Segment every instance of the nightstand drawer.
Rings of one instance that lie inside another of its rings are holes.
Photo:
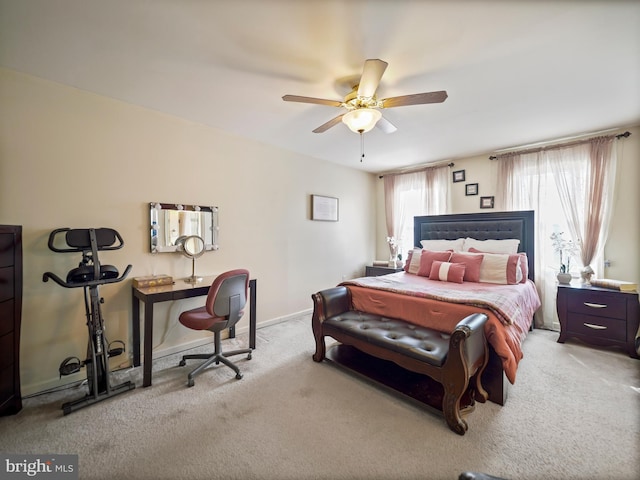
[[[619,341],[626,341],[626,329],[627,325],[625,321],[589,315],[579,314],[570,311],[567,320],[567,332],[589,337],[594,339],[597,338]]]
[[[601,317],[614,318],[625,320],[627,315],[626,299],[619,294],[611,294],[606,292],[586,291],[569,296],[568,301],[568,311]]]

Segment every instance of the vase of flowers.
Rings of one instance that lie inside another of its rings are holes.
[[[572,258],[577,252],[577,245],[571,240],[565,240],[563,236],[563,232],[555,232],[550,236],[554,250],[559,256],[560,263],[557,275],[558,282],[562,284],[568,284],[571,282],[572,276],[570,272]]]
[[[390,255],[389,259],[388,266],[392,268],[396,268],[399,255],[398,254],[398,245],[397,240],[393,237],[386,237],[386,240],[389,245]]]

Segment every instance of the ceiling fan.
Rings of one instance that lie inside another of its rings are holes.
[[[376,126],[386,133],[393,133],[398,129],[382,115],[379,109],[421,104],[440,103],[445,101],[448,95],[445,91],[438,91],[400,96],[377,100],[376,91],[388,63],[379,59],[367,59],[364,64],[362,75],[343,101],[331,100],[293,95],[285,95],[281,98],[285,101],[325,105],[346,108],[346,112],[339,115],[313,130],[314,133],[322,133],[341,122],[345,123],[352,131],[361,134],[367,132]]]

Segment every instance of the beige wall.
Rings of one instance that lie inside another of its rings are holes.
[[[263,324],[287,318],[312,309],[310,293],[336,284],[344,278],[363,274],[364,265],[374,257],[376,196],[375,176],[267,146],[173,117],[8,70],[0,70],[0,223],[23,225],[24,287],[21,350],[21,381],[24,395],[82,378],[84,372],[58,380],[58,365],[66,356],[85,356],[87,338],[81,289],[65,289],[52,282],[42,283],[42,274],[48,270],[62,277],[80,261],[80,254],[54,253],[47,248],[48,234],[55,228],[111,227],[119,231],[126,242],[122,250],[101,253],[100,262],[115,265],[122,272],[128,263],[134,265],[130,277],[164,273],[179,279],[192,273],[190,261],[179,254],[149,254],[149,201],[219,206],[220,210],[220,251],[207,253],[197,260],[197,273],[208,274],[239,267],[247,267],[258,281],[257,321]],[[157,305],[154,326],[154,352],[158,355],[170,353],[202,338],[200,333],[187,330],[176,321],[180,312],[201,303],[201,298]],[[130,346],[130,281],[126,281],[100,287],[109,340],[123,339]],[[309,219],[311,193],[339,197],[340,222],[316,222]],[[130,361],[127,355],[112,359],[114,368]],[[248,323],[245,317],[238,328],[242,331]]]
[[[618,168],[614,213],[608,239],[605,248],[605,258],[611,262],[611,266],[603,274],[607,277],[640,283],[640,205],[640,126],[626,129],[633,135],[617,142]],[[465,170],[465,182],[452,183],[452,204],[450,213],[469,213],[486,211],[479,208],[479,196],[495,196],[499,187],[496,183],[497,179],[497,163],[489,160],[490,152],[478,156],[454,160],[455,165],[452,170]],[[388,249],[385,240],[386,233],[383,207],[377,211],[376,252],[379,259],[387,259]],[[478,196],[465,196],[465,183],[479,183],[479,191]],[[376,178],[378,203],[383,206],[383,181]]]
[[[83,356],[86,348],[86,331],[81,289],[63,289],[52,282],[42,283],[42,274],[48,270],[63,276],[80,261],[80,255],[52,253],[47,247],[48,232],[59,227],[87,228],[105,226],[117,229],[126,240],[123,250],[102,253],[101,262],[116,265],[122,271],[129,262],[134,267],[130,277],[162,272],[180,278],[190,274],[190,261],[178,254],[150,255],[148,244],[148,203],[152,201],[220,206],[221,249],[197,259],[197,273],[206,274],[244,266],[258,279],[258,322],[262,325],[301,314],[311,308],[310,293],[363,273],[364,265],[376,258],[387,259],[382,184],[377,176],[322,162],[240,138],[187,121],[0,68],[0,223],[23,225],[24,255],[24,289],[21,357],[23,396],[82,378],[82,373],[58,380],[58,364],[69,355]],[[635,127],[620,151],[617,204],[605,256],[613,263],[606,273],[609,277],[640,281],[640,188],[640,128]],[[180,312],[199,304],[199,299],[156,305],[154,344],[156,357],[199,343],[202,336],[184,328],[176,321]],[[452,185],[452,213],[479,212],[479,198],[464,196],[464,183],[480,183],[480,195],[495,195],[495,164],[485,155],[455,160],[455,170],[465,169],[466,182]],[[130,281],[101,287],[109,340],[123,339],[130,346]],[[331,195],[340,198],[340,222],[334,223],[309,221],[309,194]],[[114,366],[129,364],[128,355],[114,358]],[[246,317],[238,329],[247,329]]]

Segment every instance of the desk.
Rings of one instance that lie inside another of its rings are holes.
[[[144,303],[144,354],[143,377],[143,387],[151,386],[152,382],[153,319],[153,307],[155,303],[207,295],[215,276],[204,277],[202,283],[190,284],[178,279],[173,285],[168,285],[144,288],[132,287],[132,301],[133,367],[140,366],[140,345],[141,341],[140,332],[140,302]],[[256,279],[249,279],[249,312],[250,316],[249,337],[249,345],[251,349],[255,349],[256,337],[256,295],[257,283]],[[235,328],[231,328],[229,334],[230,338],[235,337]]]

